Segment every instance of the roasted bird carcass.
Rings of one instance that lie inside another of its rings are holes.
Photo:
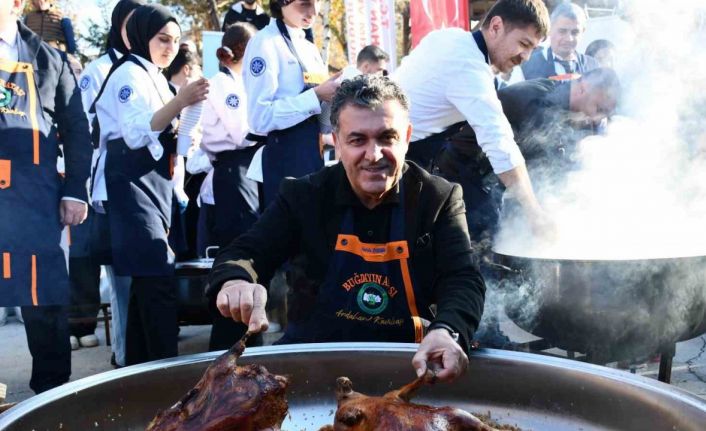
[[[435,407],[411,403],[410,401],[420,387],[433,379],[433,374],[430,373],[397,390],[391,391],[381,397],[369,396],[353,391],[352,382],[346,377],[338,377],[337,382],[336,395],[338,403],[334,424],[321,428],[320,431],[373,431],[377,430],[394,431],[497,431],[466,411],[450,407]]]
[[[288,411],[288,405],[284,395],[289,382],[286,377],[269,373],[263,366],[252,364],[237,367],[236,360],[243,354],[247,335],[210,365],[197,385],[172,407],[158,414],[147,427],[147,431],[257,431],[267,429],[279,429]]]

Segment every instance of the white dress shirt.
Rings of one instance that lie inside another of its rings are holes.
[[[244,139],[249,130],[247,122],[247,98],[243,82],[242,76],[225,73],[221,71],[209,80],[210,88],[204,107],[202,118],[203,135],[201,143],[201,147],[213,154],[224,151],[240,149],[251,146],[255,143]]]
[[[13,62],[17,62],[19,55],[17,43],[18,29],[17,25],[13,26],[9,26],[5,31],[0,32],[0,58],[9,61]]]
[[[109,140],[122,138],[130,149],[138,149],[146,146],[154,159],[158,160],[162,157],[164,149],[159,141],[159,136],[162,131],[152,131],[150,123],[155,112],[160,109],[173,98],[166,79],[156,65],[136,55],[147,71],[130,61],[125,63],[115,71],[108,81],[103,94],[96,104],[96,112],[100,126],[100,151],[105,151]],[[103,172],[96,171],[96,184],[100,173],[102,182],[94,185],[93,201],[108,199]],[[104,169],[104,164],[98,166],[99,171]],[[172,126],[176,127],[176,120],[172,120]]]
[[[491,68],[486,62],[471,33],[458,28],[450,28],[430,32],[404,60],[393,76],[410,99],[410,119],[413,126],[412,142],[440,133],[453,124],[466,120],[474,130],[478,143],[488,158],[496,174],[502,173],[524,164],[524,159],[514,139],[512,129],[504,114],[494,86],[494,76]]]
[[[313,89],[302,92],[305,86],[302,70],[297,60],[288,47],[277,26],[276,20],[271,20],[270,24],[260,31],[249,41],[244,56],[242,73],[248,101],[248,123],[253,133],[263,136],[274,130],[283,130],[301,123],[313,115],[321,113],[320,103]],[[327,74],[327,69],[315,45],[305,39],[304,30],[287,27],[295,50],[310,73]]]

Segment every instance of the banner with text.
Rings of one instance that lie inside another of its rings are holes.
[[[348,60],[350,64],[355,64],[359,51],[367,45],[377,45],[390,55],[388,70],[393,71],[397,62],[396,48],[397,44],[395,17],[394,0],[345,0],[346,24],[346,36],[348,52]]]

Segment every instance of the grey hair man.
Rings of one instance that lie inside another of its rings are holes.
[[[522,66],[522,71],[526,80],[541,78],[547,78],[559,80],[566,80],[575,78],[588,71],[599,67],[598,62],[592,57],[579,53],[576,49],[586,29],[587,18],[583,9],[577,5],[570,2],[559,3],[550,16],[551,24],[549,35],[550,46],[546,47],[540,47],[534,51],[530,60]]]
[[[448,381],[462,374],[467,367],[469,346],[483,310],[485,284],[472,258],[461,188],[404,161],[412,130],[408,117],[409,101],[398,85],[379,75],[362,75],[343,82],[332,101],[332,122],[340,163],[298,179],[284,179],[277,197],[250,231],[235,240],[218,255],[209,278],[207,293],[216,296],[216,304],[222,315],[247,324],[252,332],[268,328],[265,310],[268,282],[276,269],[289,260],[291,286],[289,323],[279,344],[312,342],[375,341],[421,343],[412,363],[419,376],[429,368],[438,369],[437,378]],[[435,316],[429,309],[433,304],[437,310]]]

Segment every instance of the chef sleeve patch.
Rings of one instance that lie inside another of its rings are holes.
[[[233,109],[237,109],[239,106],[240,102],[239,97],[235,94],[229,94],[226,98],[226,104],[229,108]]]
[[[89,76],[85,76],[83,77],[82,77],[79,83],[79,88],[83,91],[87,90],[90,84],[90,78]]]
[[[120,88],[118,96],[120,102],[123,103],[127,102],[131,97],[133,93],[133,92],[132,88],[128,85],[126,85],[121,88]]]
[[[250,64],[250,70],[253,76],[259,76],[263,74],[266,68],[266,63],[264,59],[260,57],[257,57],[253,58]]]

